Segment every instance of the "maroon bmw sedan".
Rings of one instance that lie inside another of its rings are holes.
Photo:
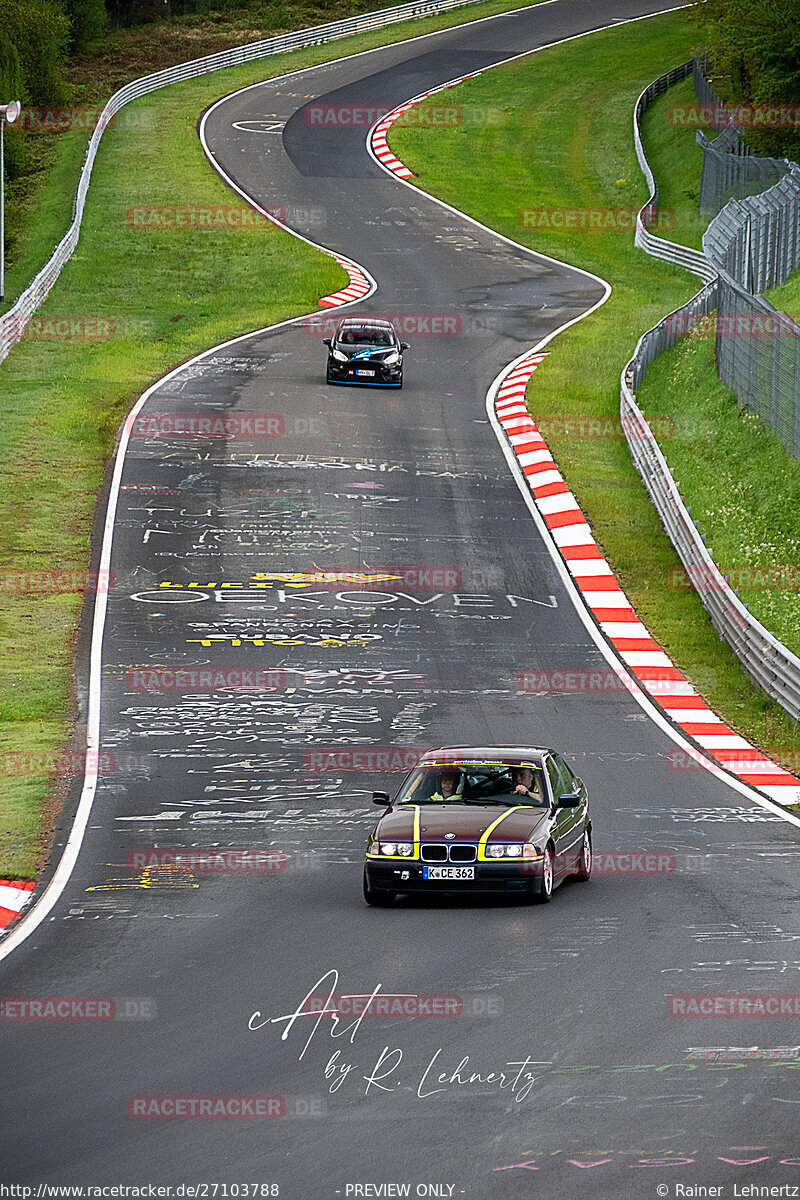
[[[533,747],[451,747],[428,751],[405,779],[393,800],[387,792],[373,792],[373,801],[386,809],[369,837],[364,874],[364,896],[370,906],[392,905],[398,893],[507,893],[549,902],[556,886],[570,875],[588,881],[593,861],[587,788],[555,750]]]

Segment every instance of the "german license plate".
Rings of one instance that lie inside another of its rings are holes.
[[[425,866],[423,869],[423,875],[424,879],[436,880],[461,880],[463,881],[474,880],[474,867],[457,867],[453,866],[443,867]]]
[[[372,370],[357,370],[356,372],[357,376],[368,377],[374,377],[376,371]]]

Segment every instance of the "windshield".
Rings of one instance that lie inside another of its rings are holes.
[[[368,345],[390,347],[394,345],[394,338],[391,329],[363,326],[365,327],[346,327],[340,331],[337,340],[340,344],[349,345]]]
[[[427,764],[416,769],[402,787],[396,803],[482,804],[550,806],[543,770],[530,762],[517,761],[500,763],[470,763],[434,765]]]

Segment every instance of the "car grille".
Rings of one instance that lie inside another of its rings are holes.
[[[462,863],[475,862],[477,858],[477,846],[472,844],[421,843],[421,859],[425,862],[447,862]]]

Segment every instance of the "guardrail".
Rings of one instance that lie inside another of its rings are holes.
[[[637,216],[635,236],[635,245],[652,256],[682,267],[697,275],[707,283],[716,278],[716,272],[703,253],[651,234],[648,227],[658,219],[658,187],[644,152],[641,136],[641,118],[654,99],[663,94],[671,86],[692,74],[694,64],[690,61],[675,68],[648,85],[639,96],[634,107],[634,143],[639,163],[650,191],[649,199]]]
[[[717,307],[721,289],[726,283],[707,261],[705,272],[689,267],[709,282],[687,304],[670,314],[640,338],[633,355],[621,375],[621,420],[631,454],[654,505],[688,575],[721,638],[726,640],[751,678],[796,720],[800,720],[800,658],[783,645],[753,616],[720,571],[681,496],[670,469],[646,419],[637,404],[635,394],[651,361],[675,342],[697,316],[710,313]],[[685,64],[657,80],[638,97],[634,113],[634,133],[637,156],[650,189],[650,220],[657,209],[658,189],[642,146],[639,126],[641,114],[654,97],[691,72],[691,64]],[[643,238],[640,242],[638,221],[636,244],[664,259],[662,239],[653,239],[655,250]],[[667,261],[679,262],[678,258],[670,257]]]
[[[413,2],[254,42],[174,66],[133,80],[114,93],[106,104],[90,139],[75,196],[70,226],[50,258],[4,316],[0,317],[0,363],[6,358],[12,347],[23,335],[28,321],[44,301],[63,268],[78,244],[84,208],[92,170],[102,135],[112,117],[132,101],[169,85],[212,72],[291,50],[318,45],[356,33],[383,28],[398,22],[475,4],[481,0],[415,0]]]
[[[678,490],[669,467],[647,421],[638,406],[630,385],[623,374],[621,393],[621,419],[634,461],[670,538],[694,587],[720,636],[729,643],[747,673],[796,720],[800,720],[800,659],[774,637],[749,611],[718,568]],[[637,347],[637,352],[648,337],[646,333]]]

